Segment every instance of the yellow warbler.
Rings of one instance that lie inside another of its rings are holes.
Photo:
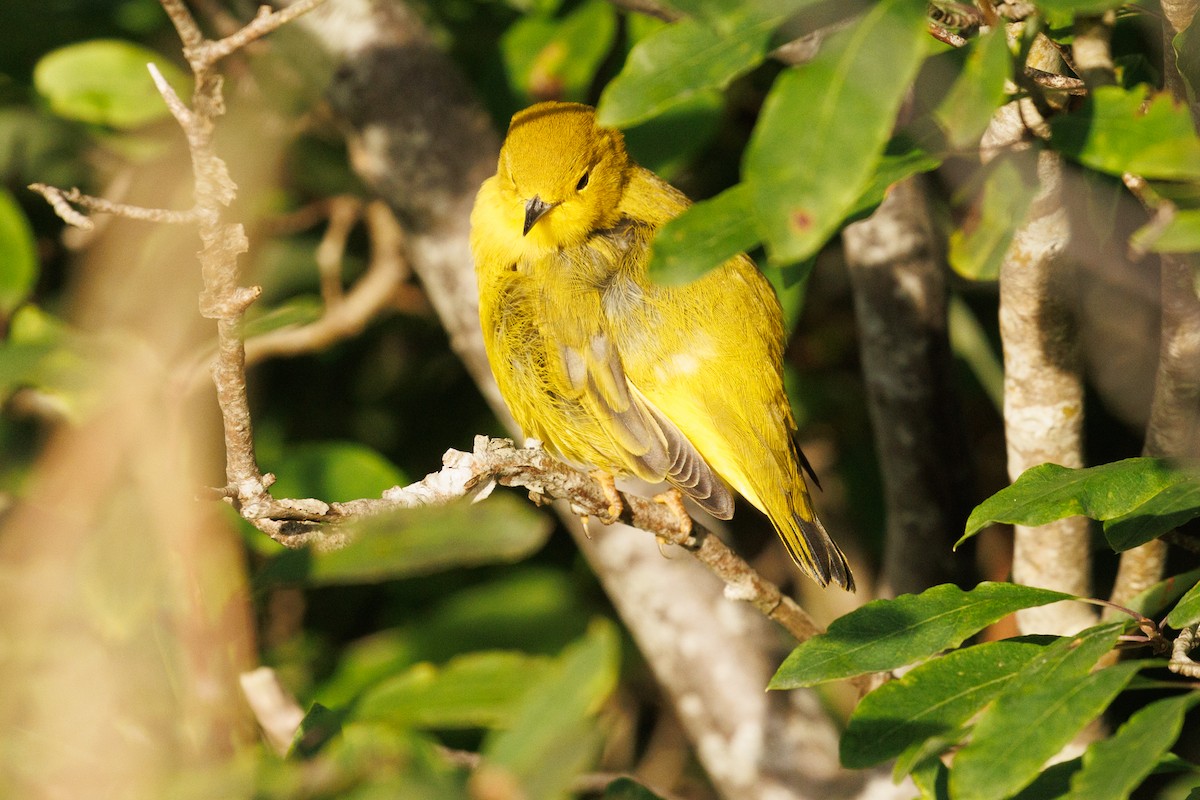
[[[675,288],[652,283],[645,274],[649,247],[656,230],[690,205],[684,195],[628,157],[621,132],[598,127],[591,107],[550,101],[515,114],[500,154],[497,174],[483,183],[471,215],[471,243],[479,284],[480,312],[487,353],[502,395],[523,431],[566,460],[604,473],[669,483],[717,518],[729,519],[734,509],[729,485],[769,517],[796,563],[823,586],[832,581],[852,591],[854,581],[844,556],[815,515],[801,468],[804,459],[791,437],[796,426],[782,384],[783,331],[780,306],[769,284],[746,255],[739,255],[696,281]]]

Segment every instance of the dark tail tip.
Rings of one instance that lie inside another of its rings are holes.
[[[851,592],[855,592],[855,584],[851,570],[844,555],[815,515],[809,521],[798,515],[794,519],[806,545],[807,552],[798,553],[790,544],[788,549],[794,561],[821,585],[826,586],[832,582]]]

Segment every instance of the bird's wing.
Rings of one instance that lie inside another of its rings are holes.
[[[619,448],[632,472],[644,479],[655,481],[667,480],[716,517],[728,520],[733,514],[733,499],[728,489],[678,427],[627,380],[621,356],[606,330],[595,330],[580,347],[560,343],[559,352],[564,373],[569,384],[578,394],[582,403]]]

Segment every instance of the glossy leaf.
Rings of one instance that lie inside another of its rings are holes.
[[[1136,547],[1176,528],[1200,515],[1200,474],[1194,474],[1191,478],[1166,487],[1130,513],[1105,521],[1104,526],[1105,536],[1113,550],[1120,552]]]
[[[923,5],[906,0],[881,0],[852,26],[830,37],[812,62],[787,69],[775,82],[765,102],[743,161],[743,176],[750,189],[770,259],[777,263],[797,262],[816,252],[841,224],[870,181],[894,126],[896,113],[921,62],[927,37]]]
[[[1017,229],[1024,223],[1030,204],[1039,190],[1036,172],[1036,153],[1029,151],[1017,151],[1004,154],[993,160],[989,165],[980,190],[961,225],[952,232],[949,239],[948,258],[951,267],[960,275],[971,280],[996,280]]]
[[[1200,473],[1195,468],[1185,469],[1173,467],[1164,459],[1134,458],[1089,468],[1072,469],[1053,464],[1044,464],[1027,470],[1013,483],[976,507],[967,520],[965,533],[960,543],[993,522],[1035,526],[1077,514],[1113,523],[1121,535],[1135,527],[1140,536],[1151,530],[1157,535],[1179,524],[1190,497],[1189,487],[1200,481]]]
[[[655,237],[650,265],[650,274],[654,281],[669,285],[683,284],[697,278],[734,256],[757,246],[758,239],[749,205],[748,190],[744,184],[738,184],[712,198],[695,204],[678,217],[664,225]]]
[[[1123,0],[1037,0],[1036,7],[1044,12],[1054,15],[1058,18],[1080,14],[1094,14],[1110,9],[1117,8],[1124,4]]]
[[[453,567],[518,561],[544,545],[551,529],[550,520],[530,507],[528,503],[509,494],[499,494],[482,503],[458,502],[446,506],[418,508],[366,520],[357,526],[354,542],[341,549],[318,553],[307,550],[289,550],[276,557],[258,576],[259,583],[302,582],[308,585],[327,585],[375,582],[440,571]]]
[[[619,663],[619,642],[616,627],[604,620],[597,620],[582,641],[567,649],[533,690],[527,693],[516,710],[510,727],[489,733],[483,744],[483,774],[498,773],[507,781],[514,781],[527,800],[546,800],[562,797],[576,776],[588,767],[596,755],[600,741],[600,733],[593,716],[615,686]]]
[[[606,126],[627,127],[644,121],[696,96],[724,88],[734,78],[759,64],[765,55],[771,33],[777,21],[757,19],[748,15],[731,32],[723,33],[700,19],[688,18],[664,27],[641,40],[631,50],[623,70],[604,88],[597,110],[599,122]]]
[[[603,0],[587,0],[561,19],[531,14],[516,22],[506,31],[501,40],[501,49],[509,74],[529,101],[553,99],[582,101],[587,99],[587,91],[601,62],[609,51],[617,29],[614,8]]]
[[[466,728],[505,726],[512,724],[519,704],[526,694],[551,674],[552,662],[548,658],[512,652],[485,651],[458,656],[440,667],[425,663],[420,663],[368,690],[354,706],[351,719],[355,721],[384,721],[397,727]]]
[[[1013,584],[985,582],[966,592],[951,584],[933,587],[918,595],[902,595],[892,600],[873,601],[833,621],[826,632],[800,644],[786,659],[772,679],[769,689],[797,688],[907,665],[961,644],[965,639],[1014,611],[1072,598],[1064,593]]]
[[[1003,689],[1018,671],[1044,649],[1045,641],[1011,639],[985,643],[951,652],[916,667],[899,679],[885,684],[863,698],[850,718],[840,744],[840,757],[844,766],[854,769],[869,767],[918,748],[928,739],[947,735],[966,722]]]
[[[868,184],[846,214],[847,222],[869,215],[882,202],[888,190],[895,184],[914,175],[934,170],[942,163],[941,159],[902,137],[895,137],[889,144]]]
[[[329,441],[304,443],[288,448],[272,471],[278,478],[272,488],[273,496],[295,498],[314,497],[331,502],[343,502],[359,498],[378,497],[387,489],[406,482],[403,474],[380,454],[368,447],[354,442]]]
[[[945,97],[933,113],[952,147],[963,148],[976,145],[996,110],[1005,99],[1005,81],[1009,78],[1011,57],[1009,53],[1004,29],[994,29],[974,40],[961,72]]]
[[[1150,179],[1181,180],[1200,180],[1200,142],[1186,106],[1174,102],[1167,93],[1151,95],[1148,86],[1125,90],[1115,86],[1102,86],[1094,89],[1079,109],[1069,114],[1057,116],[1051,121],[1052,141],[1056,149],[1092,168],[1115,175],[1130,173]],[[1149,97],[1149,106],[1142,110]]]
[[[1134,611],[1153,618],[1161,617],[1168,608],[1173,608],[1200,580],[1200,567],[1187,572],[1169,577],[1154,584],[1125,603],[1127,607]],[[1178,628],[1183,626],[1169,623]]]
[[[1091,673],[1098,660],[1113,648],[1124,623],[1093,627],[1073,637],[1064,637],[1033,659],[1008,685],[1002,695],[978,718],[971,741],[957,754],[950,776],[951,794],[958,800],[997,800],[1007,798],[1035,780],[1043,765],[1110,704],[1142,665],[1136,662],[1126,662]]]
[[[1188,590],[1168,615],[1166,619],[1167,624],[1177,629],[1181,629],[1200,621],[1200,582]]]
[[[186,98],[189,81],[180,70],[158,53],[130,42],[118,40],[93,40],[66,46],[43,56],[34,69],[35,88],[48,102],[55,113],[69,119],[121,129],[131,129],[169,117],[170,113],[154,84],[146,65],[153,62],[173,87]]]
[[[1192,692],[1156,701],[1138,710],[1111,736],[1091,743],[1082,757],[1082,767],[1070,780],[1071,791],[1065,800],[1124,800],[1153,770],[1161,757],[1169,751],[1180,735],[1185,714],[1200,698],[1200,694]]]
[[[32,229],[23,211],[10,192],[0,186],[0,320],[4,320],[26,299],[38,278],[38,265],[35,242]]]

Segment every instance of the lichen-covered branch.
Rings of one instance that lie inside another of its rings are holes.
[[[1013,481],[1028,468],[1049,462],[1069,467],[1083,467],[1083,379],[1072,314],[1063,288],[1069,266],[1063,257],[1070,234],[1063,190],[1063,164],[1058,154],[1045,150],[1038,155],[1039,190],[1002,263],[1000,275],[1000,325],[1005,371],[1004,414],[1009,476]],[[1054,589],[1082,596],[1091,595],[1090,538],[1086,518],[1072,517],[1035,528],[1015,527],[1013,579],[1017,583]],[[1018,622],[1026,632],[1070,634],[1094,623],[1094,612],[1078,604],[1054,604],[1018,613]],[[1025,146],[1026,122],[1039,119],[1032,104],[1014,102],[1000,109],[984,137],[985,159],[1004,148]]]
[[[895,185],[879,208],[868,219],[849,225],[843,233],[847,266],[853,288],[865,382],[885,493],[887,525],[880,593],[891,596],[922,590],[936,584],[964,577],[951,550],[972,503],[969,454],[953,388],[953,364],[947,332],[945,270],[935,250],[924,199],[916,178]]]

